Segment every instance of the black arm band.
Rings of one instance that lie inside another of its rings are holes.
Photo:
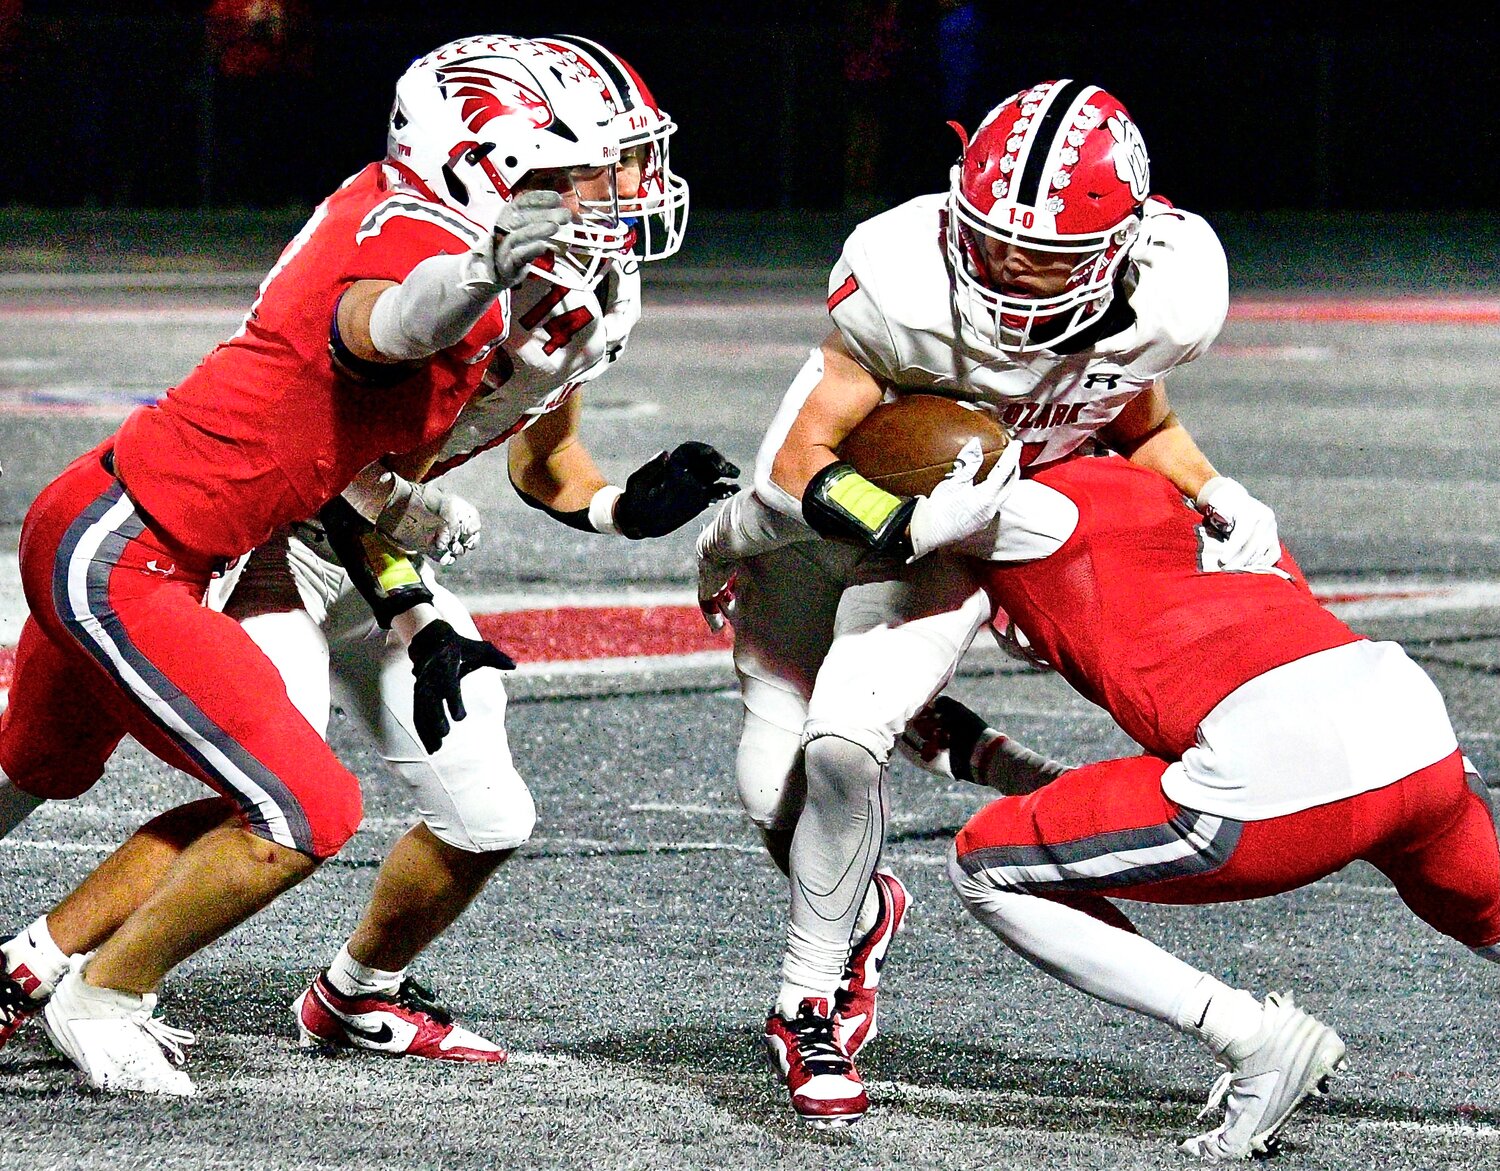
[[[522,501],[529,506],[545,513],[554,519],[570,527],[592,533],[597,532],[590,520],[588,507],[565,512],[551,508],[539,499],[529,494],[517,484],[512,477],[511,482],[514,489]]]
[[[361,358],[352,352],[342,338],[338,324],[338,313],[336,307],[330,324],[329,354],[335,369],[354,381],[364,385],[379,387],[393,386],[409,378],[419,367],[419,363],[383,363]]]
[[[881,554],[906,557],[911,555],[909,524],[916,505],[916,498],[894,496],[862,477],[849,463],[835,462],[820,470],[809,483],[802,499],[803,516],[810,528],[824,536],[851,539]]]
[[[330,546],[383,629],[389,629],[394,617],[420,604],[433,602],[433,596],[421,579],[416,567],[405,554],[386,543],[369,523],[344,499],[336,497],[318,512]]]

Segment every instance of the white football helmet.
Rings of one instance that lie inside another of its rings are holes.
[[[413,188],[455,210],[485,230],[491,230],[500,211],[536,172],[553,172],[547,178],[567,186],[584,177],[609,191],[608,198],[579,199],[575,220],[560,236],[566,250],[557,263],[541,262],[530,267],[535,274],[566,285],[592,285],[609,259],[628,257],[633,231],[622,219],[613,193],[620,148],[615,110],[573,56],[513,37],[464,37],[415,60],[399,80],[390,119],[386,162]]]
[[[669,257],[679,251],[685,234],[689,210],[689,185],[670,168],[670,137],[678,128],[669,115],[661,109],[638,73],[624,59],[595,42],[571,34],[537,38],[541,43],[572,53],[600,83],[617,111],[616,120],[623,157],[628,158],[634,149],[641,154],[640,190],[633,196],[626,193],[620,196],[620,214],[636,228],[635,252],[640,259],[648,261]]]
[[[982,122],[953,171],[948,201],[946,240],[957,306],[965,324],[987,344],[1012,355],[1053,347],[1096,323],[1112,301],[1116,276],[1138,232],[1143,204],[1150,191],[1149,162],[1142,136],[1120,101],[1099,87],[1067,79],[1042,83],[1002,101]],[[991,287],[983,257],[986,242],[1074,258],[1071,273],[1064,291],[1050,296],[1032,296]]]

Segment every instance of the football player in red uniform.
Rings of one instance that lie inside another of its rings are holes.
[[[10,825],[42,799],[70,797],[90,787],[124,734],[221,793],[226,817],[175,856],[161,881],[141,890],[120,874],[119,897],[134,907],[96,952],[56,968],[57,956],[35,948],[20,979],[8,950],[0,1028],[11,1028],[43,984],[56,985],[42,1018],[53,1040],[98,1089],[192,1094],[192,1081],[162,1051],[180,1059],[185,1037],[152,1017],[156,987],[175,965],[309,874],[353,833],[361,815],[358,784],[292,702],[273,664],[235,620],[202,605],[213,575],[284,526],[318,512],[376,457],[430,447],[448,433],[509,329],[509,290],[563,253],[585,265],[624,246],[629,228],[594,211],[578,216],[572,191],[519,189],[526,171],[549,169],[566,177],[612,176],[619,159],[619,133],[516,59],[450,74],[421,73],[399,97],[414,105],[441,103],[462,90],[463,134],[437,141],[406,139],[388,159],[363,169],[321,204],[269,273],[242,327],[158,404],[137,410],[110,439],[72,464],[33,503],[22,531],[20,562],[30,615],[21,637],[9,706],[0,725],[0,809]],[[506,662],[492,650],[468,655],[467,669]],[[422,151],[430,170],[404,165]],[[451,658],[451,637],[432,653]]]
[[[486,369],[482,387],[434,449],[372,463],[325,513],[323,529],[348,528],[352,509],[376,528],[352,548],[352,573],[332,561],[326,533],[304,523],[279,530],[238,568],[225,607],[276,665],[293,701],[316,730],[327,729],[331,681],[411,793],[421,820],[400,839],[377,874],[373,896],[353,935],[292,1007],[303,1045],[313,1049],[352,1048],[450,1061],[499,1062],[507,1055],[498,1044],[463,1027],[405,969],[467,907],[495,870],[529,838],[536,816],[530,792],[513,763],[505,729],[506,691],[499,672],[470,672],[496,663],[463,604],[439,582],[435,568],[464,552],[478,535],[478,513],[432,479],[486,452],[508,452],[511,479],[523,499],[572,527],[639,538],[671,531],[731,490],[717,478],[737,471],[705,444],[689,443],[633,473],[623,489],[606,484],[577,434],[584,387],[612,367],[640,314],[639,261],[669,257],[681,244],[689,190],[670,167],[668,140],[676,128],[632,69],[603,47],[577,37],[525,39],[486,36],[455,40],[414,63],[399,83],[387,160],[432,190],[447,190],[444,155],[423,146],[465,132],[467,88],[453,87],[434,102],[420,80],[435,71],[460,81],[496,60],[525,63],[546,82],[569,90],[574,121],[593,102],[593,121],[615,125],[622,153],[612,172],[539,168],[511,181],[516,188],[556,187],[597,231],[618,219],[637,237],[611,254],[567,252],[538,266],[512,294],[513,326]],[[223,818],[219,802],[203,801],[163,814],[144,827],[66,899],[5,946],[18,964],[39,950],[83,952],[101,944],[189,841]],[[380,578],[361,570],[362,550],[376,540],[383,560]]]
[[[1382,870],[1418,917],[1492,961],[1500,961],[1500,850],[1489,792],[1461,754],[1441,697],[1427,676],[1395,643],[1368,641],[1317,604],[1288,554],[1270,572],[1210,572],[1218,538],[1166,480],[1117,458],[1075,460],[1041,471],[1009,497],[992,534],[981,578],[1007,637],[1109,712],[1146,753],[1067,769],[1019,748],[951,698],[942,697],[913,724],[912,742],[929,761],[944,751],[953,774],[1009,792],[974,816],[957,836],[949,873],[968,909],[1011,948],[1050,974],[1104,1001],[1154,1017],[1202,1041],[1226,1069],[1209,1102],[1225,1106],[1221,1125],[1182,1144],[1210,1161],[1265,1154],[1290,1114],[1343,1063],[1345,1045],[1335,1032],[1278,992],[1259,1000],[1187,964],[1140,936],[1109,898],[1182,905],[1243,900],[1294,890],[1362,858]]]

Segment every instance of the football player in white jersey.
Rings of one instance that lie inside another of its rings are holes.
[[[504,725],[506,693],[500,672],[515,664],[483,640],[464,605],[438,582],[431,559],[446,563],[471,548],[480,530],[475,509],[430,481],[491,448],[506,450],[510,480],[524,501],[572,527],[636,539],[672,532],[733,489],[722,480],[739,472],[708,445],[690,442],[650,460],[620,488],[607,483],[578,437],[582,389],[616,360],[640,314],[640,263],[670,256],[680,247],[688,209],[688,185],[670,169],[668,141],[676,127],[632,69],[609,50],[579,37],[475,37],[451,43],[416,61],[398,85],[386,164],[406,185],[438,194],[456,212],[470,206],[473,194],[456,190],[445,142],[472,129],[463,77],[496,56],[523,61],[571,92],[622,145],[615,169],[532,170],[504,149],[481,155],[507,190],[555,188],[576,216],[567,250],[533,263],[533,274],[514,291],[512,332],[490,359],[482,388],[434,450],[370,466],[317,523],[279,532],[224,583],[224,605],[276,665],[298,710],[325,736],[333,687],[408,786],[421,819],[394,847],[377,875],[373,897],[353,935],[292,1007],[303,1046],[355,1048],[442,1060],[498,1062],[507,1056],[499,1044],[461,1027],[405,969],[465,908],[496,868],[529,838],[536,816],[531,794],[512,762]],[[138,832],[55,912],[21,933],[36,953],[87,951],[109,934],[127,906],[145,896],[179,849],[226,816],[218,801],[203,801],[164,814]],[[398,191],[365,229],[378,232],[381,214],[411,214]]]
[[[909,719],[944,686],[989,613],[984,596],[964,565],[931,549],[922,514],[931,501],[886,494],[837,457],[838,445],[881,400],[909,391],[949,396],[994,414],[1012,431],[1011,455],[1031,469],[1083,454],[1099,442],[1164,475],[1210,517],[1216,566],[1237,571],[1270,568],[1280,551],[1272,511],[1214,469],[1170,408],[1164,377],[1209,348],[1227,313],[1227,267],[1221,246],[1207,223],[1151,194],[1147,154],[1139,131],[1119,101],[1096,86],[1065,79],[1032,86],[995,107],[965,146],[947,193],[919,197],[856,227],[830,277],[828,304],[835,328],[793,382],[759,452],[754,490],[731,499],[701,539],[700,597],[711,624],[731,616],[745,718],[737,765],[740,797],[790,881],[790,919],[782,985],[767,1021],[767,1045],[786,1079],[796,1113],[815,1127],[846,1125],[865,1113],[867,1097],[851,1058],[875,1034],[878,972],[908,902],[899,880],[878,866],[888,810],[884,779],[890,752]],[[750,556],[777,543],[768,507],[831,538]]]

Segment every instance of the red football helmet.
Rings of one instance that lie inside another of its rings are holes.
[[[1113,298],[1115,276],[1139,228],[1142,204],[1149,192],[1149,161],[1142,137],[1122,104],[1108,92],[1086,83],[1066,79],[1045,82],[1012,96],[989,113],[965,148],[960,163],[952,170],[946,237],[958,310],[967,326],[986,343],[1005,353],[1020,354],[1050,348],[1090,326]],[[1075,258],[1064,291],[1049,296],[993,288],[991,256],[998,244]]]

